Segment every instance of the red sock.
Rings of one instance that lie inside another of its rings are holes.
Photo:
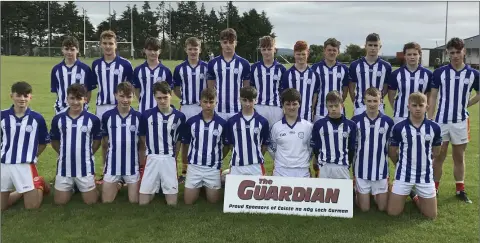
[[[456,185],[456,190],[457,192],[464,191],[464,183],[462,182],[457,182]]]
[[[439,183],[441,182],[434,182],[435,184],[435,188],[437,191],[439,187]]]

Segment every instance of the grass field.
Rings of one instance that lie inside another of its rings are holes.
[[[468,146],[466,156],[466,189],[474,203],[466,204],[459,201],[454,197],[455,187],[452,172],[452,160],[449,154],[445,163],[443,179],[438,200],[438,218],[433,221],[424,218],[408,199],[404,214],[398,217],[391,217],[374,209],[367,213],[362,213],[355,209],[354,219],[268,215],[222,214],[223,202],[213,205],[207,204],[202,197],[196,205],[190,206],[184,205],[182,195],[176,208],[167,207],[162,197],[158,195],[150,205],[142,207],[128,203],[126,191],[122,190],[113,204],[84,205],[79,195],[75,195],[67,206],[54,206],[52,195],[48,196],[40,209],[29,211],[23,209],[23,201],[2,214],[2,238],[4,242],[295,242],[402,242],[406,241],[419,242],[479,242],[478,186],[479,182],[478,154],[479,148],[479,104],[470,109],[472,140]],[[50,92],[50,72],[52,67],[62,59],[55,58],[14,57],[1,57],[1,109],[10,108],[11,102],[9,95],[11,84],[19,80],[27,81],[33,86],[34,94],[31,104],[32,109],[43,114],[49,128],[54,114],[53,105],[56,96]],[[53,181],[56,167],[56,155],[49,145],[40,158],[38,165],[39,173],[49,181]],[[163,63],[173,70],[178,61],[167,61]],[[96,170],[101,171],[99,153],[96,153]],[[272,160],[267,156],[266,169],[271,172]],[[133,66],[140,64],[144,60],[134,60]],[[347,109],[351,115],[351,103],[347,103]],[[387,104],[387,113],[391,115],[391,108]],[[174,98],[174,104],[178,106],[178,99]],[[93,101],[90,112],[95,110]],[[93,60],[84,61],[90,65]],[[96,90],[92,96],[96,97]]]

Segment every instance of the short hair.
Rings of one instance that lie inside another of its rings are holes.
[[[228,28],[223,30],[220,32],[220,39],[221,41],[225,40],[232,41],[236,41],[237,39],[237,35],[236,31],[232,28]]]
[[[338,91],[334,90],[332,90],[327,94],[325,99],[327,104],[329,103],[338,104],[343,104],[343,99],[341,95]]]
[[[410,95],[408,99],[408,104],[412,104],[414,103],[416,104],[427,103],[427,99],[426,95],[420,92],[415,92],[411,94]]]
[[[300,92],[296,89],[292,88],[288,88],[284,90],[281,95],[281,103],[282,105],[286,103],[284,102],[292,102],[299,101],[297,102],[301,103],[301,97]]]
[[[207,88],[202,90],[200,97],[201,100],[205,99],[208,100],[215,100],[217,96],[216,91],[215,89],[211,88]]]
[[[161,43],[159,39],[157,38],[152,37],[148,37],[146,40],[144,45],[144,49],[150,50],[154,50],[157,51],[161,49]]]
[[[133,94],[135,93],[135,89],[131,83],[129,82],[121,82],[117,85],[117,89],[115,90],[115,94],[119,94],[121,92],[126,95],[129,94]]]
[[[276,43],[274,38],[270,36],[264,36],[259,39],[259,48],[270,48],[275,46],[275,42]]]
[[[406,54],[406,51],[409,49],[413,49],[417,50],[420,55],[422,54],[421,47],[418,43],[414,42],[408,42],[410,43],[406,43],[403,48],[403,54]]]
[[[84,85],[79,83],[77,83],[70,85],[67,89],[67,96],[70,95],[75,96],[73,97],[79,98],[86,97],[87,91]]]
[[[71,36],[67,36],[62,42],[62,47],[66,47],[71,48],[69,47],[74,47],[78,49],[79,49],[79,42],[75,37]]]
[[[327,39],[324,43],[324,47],[325,49],[327,45],[329,45],[335,48],[340,49],[341,42],[334,38],[331,38]]]
[[[297,41],[294,46],[294,52],[300,52],[306,50],[308,50],[308,45],[306,41],[300,40],[301,41]]]
[[[27,95],[32,93],[32,86],[28,83],[24,81],[16,81],[11,87],[11,94],[16,93],[20,95]]]
[[[366,38],[366,42],[375,42],[380,41],[380,36],[376,33],[370,33]]]
[[[454,48],[458,50],[462,50],[465,46],[465,44],[463,40],[457,37],[453,37],[455,38],[452,38],[447,42],[446,49]]]
[[[201,46],[201,40],[196,37],[190,37],[186,39],[185,43],[185,47],[187,47],[187,45],[190,45],[194,47]]]
[[[372,87],[368,88],[365,92],[364,97],[367,95],[369,95],[373,97],[377,97],[382,98],[382,94],[381,94],[380,90],[374,87]]]
[[[246,86],[248,87],[242,87],[240,90],[240,97],[251,101],[257,98],[257,92],[256,88],[255,88],[251,86]]]
[[[111,30],[106,30],[102,32],[100,36],[100,40],[107,38],[113,38],[116,42],[116,36],[115,32],[114,32]]]
[[[162,82],[157,82],[153,84],[153,94],[156,95],[154,94],[158,91],[164,94],[172,94],[172,90],[170,85],[169,83],[165,81],[160,81]]]

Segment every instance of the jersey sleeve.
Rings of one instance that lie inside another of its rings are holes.
[[[171,70],[169,68],[165,67],[165,72],[166,80],[165,80],[170,86],[172,89],[174,86],[173,79]]]
[[[263,122],[261,132],[260,132],[261,137],[262,145],[269,145],[270,143],[269,125],[268,119],[267,121],[266,118]]]
[[[59,116],[55,116],[52,121],[50,133],[50,139],[53,140],[60,140],[61,134],[60,136],[60,131],[58,125]]]
[[[279,94],[281,94],[285,89],[289,88],[288,85],[289,82],[288,81],[289,71],[287,71],[282,73],[280,82],[278,90],[279,90]]]
[[[441,129],[439,125],[437,124],[433,124],[436,126],[432,126],[433,132],[434,130],[434,135],[433,139],[432,146],[441,146],[442,142]]]
[[[477,92],[479,91],[480,87],[480,72],[476,71],[475,70],[473,85],[472,84],[472,89],[473,89]]]
[[[353,62],[349,67],[349,77],[350,81],[356,83],[358,82],[356,72],[356,68],[357,62]]]
[[[92,124],[93,122],[91,133],[94,140],[101,140],[103,136],[102,135],[102,129],[100,119],[99,120],[96,116],[92,116]]]
[[[223,128],[225,129],[222,129],[221,140],[224,145],[229,145],[229,143],[227,142],[229,142],[227,137],[229,132],[228,131],[227,127],[227,123],[226,121],[223,125]]]
[[[182,133],[182,132],[185,128],[186,121],[186,117],[183,113],[179,120],[178,128],[176,129],[175,142],[177,142],[181,141]]]
[[[442,70],[440,67],[439,69],[437,69],[433,72],[433,76],[431,86],[431,88],[439,89],[439,88],[441,84],[441,76],[440,78]]]
[[[131,63],[129,62],[131,61],[125,61],[124,70],[124,79],[122,80],[129,82],[133,84],[133,68]]]
[[[245,59],[242,63],[243,67],[244,66],[242,70],[242,81],[245,80],[250,80],[251,78],[250,73],[251,69],[250,71],[250,65],[248,61],[246,60]]]
[[[274,159],[275,161],[275,154],[277,150],[277,146],[276,139],[277,135],[275,134],[277,133],[275,127],[276,126],[273,126],[270,132],[270,143],[267,149],[273,161]]]
[[[392,67],[390,63],[386,63],[385,68],[386,68],[386,72],[385,76],[384,85],[388,85],[390,81],[390,79],[392,72]]]
[[[92,69],[88,66],[86,65],[84,70],[85,72],[85,85],[87,89],[87,91],[91,91],[95,89],[96,89],[96,82],[95,82]]]
[[[349,122],[350,130],[348,142],[348,150],[352,152],[356,151],[355,150],[357,135],[357,131],[356,126],[354,122]]]
[[[207,67],[207,80],[216,80],[216,77],[214,69],[215,59],[214,59],[210,61],[209,60]]]
[[[320,134],[319,134],[321,126],[320,123],[316,122],[313,127],[312,132],[310,143],[310,147],[312,148],[315,153],[319,151],[320,147]]]
[[[58,90],[58,81],[56,76],[55,73],[56,68],[54,68],[56,67],[52,68],[51,73],[51,91],[52,93],[56,93]]]
[[[314,74],[316,80],[317,80],[319,81],[315,82],[314,89],[314,93],[318,93],[316,94],[320,93],[320,86],[321,88],[320,82],[322,82],[318,73],[312,70]]]
[[[182,86],[182,82],[180,74],[180,65],[176,67],[175,67],[173,75],[173,82],[175,87],[180,86]]]
[[[233,127],[232,120],[228,120],[225,126],[225,140],[224,144],[229,145],[233,145],[234,138],[233,131]]]
[[[393,146],[398,147],[402,141],[401,128],[401,123],[398,123],[393,127],[392,132],[390,139],[390,146]]]
[[[103,137],[107,137],[109,136],[108,131],[108,112],[102,115],[101,124],[101,132]]]
[[[387,133],[386,132],[387,140],[385,141],[389,142],[392,135],[392,131],[394,126],[395,125],[393,120],[390,118],[388,118],[386,122],[387,122],[388,126]],[[356,135],[359,136],[359,134]]]
[[[432,87],[432,82],[433,74],[430,70],[426,70],[426,74],[425,75],[427,76],[428,80],[425,92],[426,93],[430,92]]]
[[[342,80],[342,86],[345,87],[349,85],[350,80],[349,71],[349,70],[345,65],[344,69],[345,73]]]
[[[255,85],[255,78],[254,74],[257,67],[257,65],[253,64],[255,65],[251,65],[250,74],[250,86],[255,87],[256,83]]]
[[[148,118],[147,113],[143,113],[140,118],[139,129],[139,136],[146,136],[148,123]]]
[[[189,144],[191,140],[191,124],[187,119],[187,123],[186,121],[185,125],[183,130],[182,128],[181,141],[184,144]]]
[[[51,142],[50,137],[46,123],[45,119],[40,115],[37,120],[38,124],[38,135],[39,135],[38,139],[38,143],[41,144],[47,144]]]
[[[132,84],[136,89],[140,89],[141,87],[141,83],[139,79],[139,72],[140,68],[138,67],[136,67],[133,73],[132,80]]]
[[[98,77],[96,73],[95,68],[97,64],[98,63],[94,61],[92,64],[91,71],[92,71],[91,73],[90,82],[91,80],[91,85],[92,85],[96,88],[98,85]]]
[[[397,77],[398,72],[395,71],[391,74],[390,75],[388,85],[388,89],[391,90],[397,90],[398,86],[397,79],[396,75]]]

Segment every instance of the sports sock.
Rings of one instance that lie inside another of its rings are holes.
[[[462,181],[457,181],[456,184],[456,192],[459,193],[460,191],[464,191],[465,190],[464,186],[464,182]]]

